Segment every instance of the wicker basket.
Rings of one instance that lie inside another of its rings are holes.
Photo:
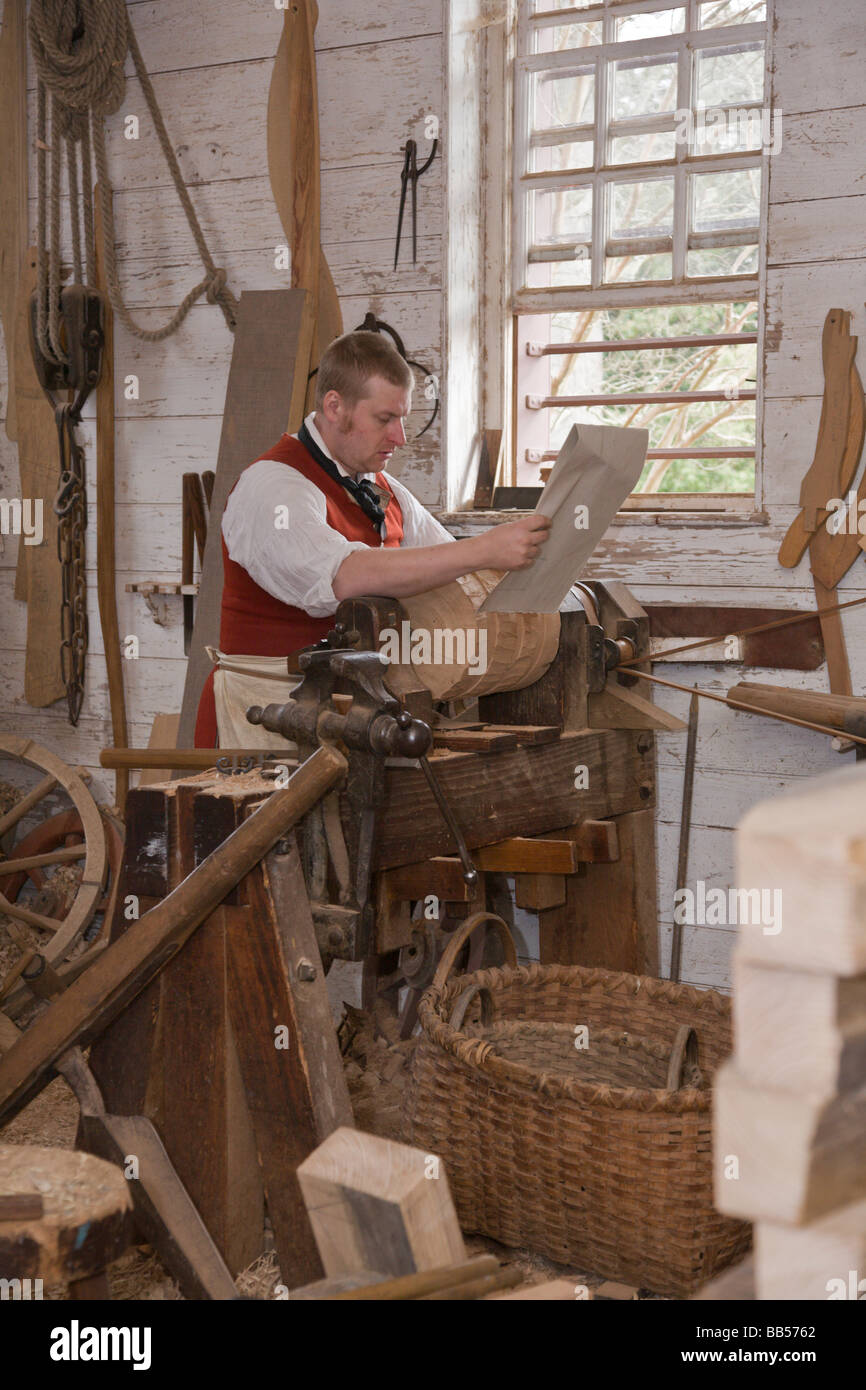
[[[674,1297],[684,1297],[749,1248],[750,1226],[718,1215],[712,1205],[710,1081],[717,1066],[731,1049],[730,1002],[718,993],[627,974],[574,966],[517,966],[513,943],[503,919],[477,912],[453,936],[418,1011],[423,1033],[416,1050],[405,1103],[409,1142],[442,1156],[462,1228],[541,1253],[555,1261]],[[505,943],[507,965],[448,980],[449,972],[465,940],[481,922],[492,923]]]

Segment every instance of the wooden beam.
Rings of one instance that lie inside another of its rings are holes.
[[[433,757],[431,764],[470,848],[514,836],[534,836],[588,819],[608,818],[652,806],[656,789],[653,747],[642,747],[646,734],[627,730],[566,733],[554,743],[506,750],[490,758],[454,753]],[[386,797],[378,831],[374,868],[381,869],[416,863],[424,856],[454,855],[456,848],[420,769],[402,767],[385,769]],[[587,769],[588,778],[575,773],[582,767]]]
[[[218,645],[223,581],[221,522],[226,500],[241,471],[273,446],[287,429],[296,430],[302,421],[314,324],[309,298],[304,290],[244,291],[240,297],[206,545],[177,741],[182,748],[193,746],[196,716],[201,692],[211,667],[205,646]]]
[[[645,809],[615,819],[620,854],[615,862],[586,862],[580,875],[566,878],[566,903],[539,913],[540,960],[544,963],[578,964],[651,975],[658,975],[658,925],[656,904],[654,811]]]
[[[866,1086],[829,1099],[806,1091],[756,1086],[746,1082],[733,1059],[717,1070],[714,1093],[714,1202],[719,1211],[728,1215],[803,1227],[848,1203],[866,1200],[866,1167],[862,1161],[866,1129]]]

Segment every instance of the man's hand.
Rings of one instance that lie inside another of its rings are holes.
[[[382,594],[397,598],[411,596],[440,586],[477,569],[488,568],[507,571],[525,569],[532,564],[549,535],[551,523],[549,517],[535,513],[525,519],[495,526],[480,536],[425,547],[365,548],[353,551],[343,560],[331,584],[336,600],[367,594]]]
[[[514,522],[500,524],[492,528],[484,538],[488,552],[483,564],[492,568],[510,571],[525,569],[532,565],[549,536],[551,524],[550,518],[540,513],[534,513],[528,517]]]

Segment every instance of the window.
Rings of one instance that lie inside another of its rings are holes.
[[[651,432],[648,460],[631,505],[658,507],[663,494],[674,504],[729,507],[737,496],[754,506],[759,273],[766,161],[777,135],[765,99],[766,4],[743,0],[639,1],[519,0],[515,84],[513,279],[516,482],[520,486],[538,484],[574,422],[644,425]]]

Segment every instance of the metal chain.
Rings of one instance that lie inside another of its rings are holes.
[[[58,491],[53,506],[58,518],[57,548],[62,580],[61,613],[61,676],[65,685],[70,724],[77,725],[83,701],[85,665],[88,642],[85,561],[86,501],[83,451],[74,439],[74,429],[77,422],[70,404],[58,406],[56,413],[61,461]],[[66,460],[68,446],[68,466]]]

